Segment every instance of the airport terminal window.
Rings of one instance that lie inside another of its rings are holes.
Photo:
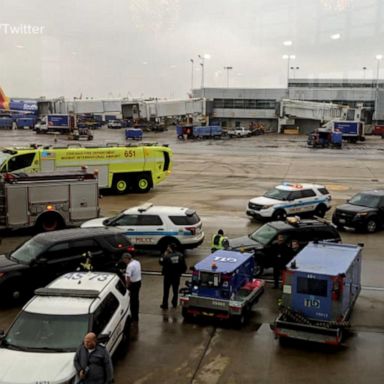
[[[24,154],[12,157],[9,161],[8,164],[8,171],[14,171],[25,168],[31,166],[35,156],[34,152],[29,154]]]
[[[236,109],[244,109],[244,100],[240,99],[236,99],[234,100],[233,101],[233,108]]]
[[[233,109],[233,99],[224,99],[224,108]]]

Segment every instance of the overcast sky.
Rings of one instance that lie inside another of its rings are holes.
[[[0,0],[0,84],[7,95],[15,97],[80,97],[148,97],[185,98],[191,87],[193,68],[194,88],[201,86],[201,67],[198,55],[210,54],[210,58],[205,60],[204,83],[206,87],[227,87],[227,73],[230,87],[278,88],[287,86],[287,62],[282,55],[296,55],[290,62],[290,77],[302,78],[377,78],[377,54],[384,54],[384,0],[378,0],[49,0]],[[384,58],[381,63],[380,78],[384,78]],[[293,45],[285,46],[285,41],[291,41]],[[232,67],[229,71],[223,68]]]

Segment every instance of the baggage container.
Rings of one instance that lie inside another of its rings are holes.
[[[288,337],[338,345],[342,341],[343,330],[349,326],[348,320],[356,300],[361,290],[361,246],[321,242],[308,244],[292,261],[289,266],[283,273],[283,292],[281,302],[280,314],[271,327],[277,337]]]
[[[230,319],[240,325],[244,324],[248,318],[252,305],[264,291],[264,281],[259,279],[253,279],[254,265],[253,253],[242,253],[233,251],[219,250],[208,256],[193,267],[192,280],[187,283],[187,288],[180,290],[184,294],[180,298],[183,317],[187,319],[200,316],[221,319]]]

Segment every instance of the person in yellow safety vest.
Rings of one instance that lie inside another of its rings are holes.
[[[224,235],[224,231],[221,229],[219,229],[217,233],[212,236],[211,243],[211,251],[212,253],[218,250],[222,249],[226,249],[228,245],[228,243],[227,239]]]

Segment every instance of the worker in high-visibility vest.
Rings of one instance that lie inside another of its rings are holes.
[[[211,251],[212,253],[216,251],[221,249],[225,249],[227,246],[227,242],[228,242],[225,236],[224,235],[224,231],[221,229],[219,229],[217,233],[212,236],[211,243]]]

